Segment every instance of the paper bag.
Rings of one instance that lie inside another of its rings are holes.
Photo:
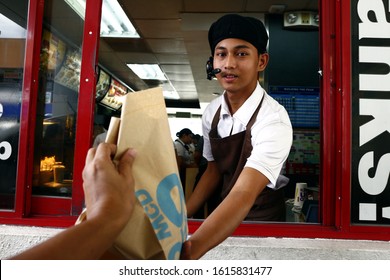
[[[171,137],[165,104],[161,87],[147,90],[127,94],[123,103],[117,143],[117,153],[114,160],[119,159],[123,152],[130,147],[137,149],[137,156],[133,165],[133,174],[135,181],[136,203],[130,220],[113,245],[126,259],[179,259],[182,245],[187,236],[187,226],[186,209],[182,186],[179,178],[173,143]],[[107,138],[112,137],[109,130]]]

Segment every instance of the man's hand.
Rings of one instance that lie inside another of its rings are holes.
[[[192,260],[191,253],[191,241],[188,240],[183,243],[181,252],[180,256],[180,260]]]

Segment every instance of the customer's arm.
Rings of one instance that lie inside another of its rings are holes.
[[[184,250],[183,254],[184,258],[198,259],[211,249],[219,244],[232,234],[239,224],[244,220],[258,196],[263,190],[269,182],[268,178],[258,171],[252,168],[245,167],[241,173],[237,181],[228,195],[202,224],[199,228],[190,238],[188,244],[184,244]]]
[[[87,211],[87,220],[79,224],[67,229],[42,243],[20,254],[13,257],[13,259],[95,259],[100,258],[105,251],[109,248],[127,223],[132,213],[135,200],[134,187],[134,181],[132,175],[132,166],[135,154],[135,150],[129,150],[125,152],[116,166],[111,159],[116,150],[116,146],[111,144],[100,144],[97,149],[93,148],[88,151],[85,167],[83,171],[83,182]]]

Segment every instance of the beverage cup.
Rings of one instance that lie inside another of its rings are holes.
[[[65,167],[62,165],[55,165],[53,168],[54,178],[54,182],[57,183],[62,183],[64,179]]]
[[[307,183],[296,183],[295,195],[294,204],[294,208],[297,209],[301,209],[306,198],[306,193]]]

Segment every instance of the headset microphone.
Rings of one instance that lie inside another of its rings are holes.
[[[212,80],[215,76],[217,74],[221,72],[221,69],[218,68],[214,69],[213,66],[213,59],[214,58],[210,57],[206,64],[206,67],[207,79]]]
[[[221,72],[221,69],[220,68],[216,68],[212,70],[212,74],[215,75]]]

